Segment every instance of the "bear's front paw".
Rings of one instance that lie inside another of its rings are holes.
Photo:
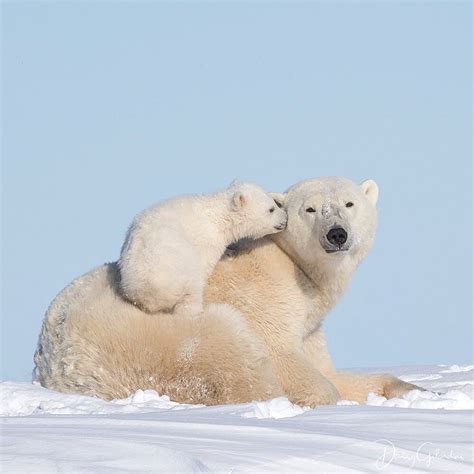
[[[327,379],[321,379],[318,384],[311,387],[302,388],[299,392],[288,397],[292,403],[302,406],[307,406],[311,408],[321,405],[335,405],[341,398],[339,393],[335,386]]]
[[[424,391],[426,390],[418,386],[401,380],[391,375],[387,375],[387,381],[388,382],[384,383],[382,395],[387,399],[394,398],[401,398],[403,395],[412,390],[419,390]]]

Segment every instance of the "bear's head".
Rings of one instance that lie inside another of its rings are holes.
[[[342,262],[358,264],[371,246],[374,240],[377,221],[376,203],[378,196],[378,186],[374,181],[368,180],[358,185],[348,179],[339,177],[327,177],[302,181],[291,187],[283,194],[272,193],[274,200],[288,212],[288,222],[286,230],[273,236],[274,241],[294,258],[304,263],[304,267],[325,264],[333,265]]]

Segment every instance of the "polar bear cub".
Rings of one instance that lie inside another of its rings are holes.
[[[255,184],[234,182],[227,188],[214,194],[181,196],[156,204],[137,215],[128,230],[121,252],[119,263],[121,280],[120,285],[124,297],[148,313],[163,311],[177,314],[196,315],[202,311],[203,290],[208,278],[229,244],[243,238],[258,238],[284,230],[287,222],[286,212],[277,206],[272,197]]]

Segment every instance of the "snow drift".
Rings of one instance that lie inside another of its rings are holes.
[[[210,407],[178,404],[151,390],[139,391],[126,399],[107,402],[96,398],[58,393],[27,382],[1,382],[0,387],[0,410],[2,426],[1,472],[89,472],[100,473],[136,471],[145,472],[179,472],[320,471],[331,472],[377,471],[394,472],[433,471],[458,472],[472,470],[472,418],[474,406],[474,366],[448,366],[384,369],[408,381],[423,386],[427,392],[415,390],[398,399],[389,400],[371,393],[363,406],[351,401],[340,401],[337,406],[319,407],[313,410],[294,405],[283,397],[267,401],[257,401],[247,404]]]

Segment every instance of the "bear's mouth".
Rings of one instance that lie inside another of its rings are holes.
[[[341,248],[337,249],[325,249],[325,252],[329,254],[340,252],[345,252],[349,250],[348,248]]]

